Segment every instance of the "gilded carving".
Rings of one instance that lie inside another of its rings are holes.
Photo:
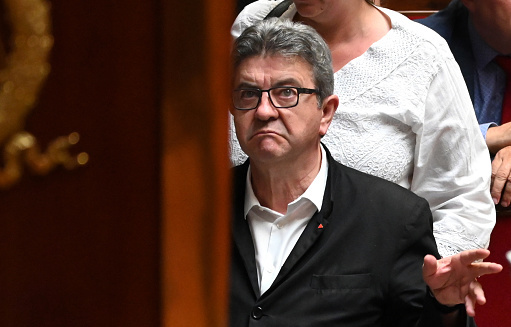
[[[69,153],[69,148],[78,142],[80,136],[76,133],[56,138],[48,145],[45,151],[41,151],[35,136],[25,130],[25,121],[27,116],[34,107],[40,90],[50,71],[48,59],[53,43],[51,32],[50,7],[49,2],[45,0],[0,0],[0,57],[0,144],[3,148],[3,166],[0,170],[0,188],[5,189],[17,182],[22,175],[26,166],[33,174],[43,175],[47,174],[55,167],[61,165],[68,169],[72,169],[78,166],[86,164],[89,156],[85,153],[74,156]]]

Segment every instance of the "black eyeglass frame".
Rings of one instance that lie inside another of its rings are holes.
[[[321,92],[317,89],[304,88],[291,86],[278,86],[267,89],[249,88],[239,88],[232,91],[234,92],[244,90],[258,92],[258,100],[255,106],[251,108],[239,108],[235,106],[234,99],[234,95],[232,100],[234,108],[238,110],[243,110],[243,111],[256,109],[260,105],[263,92],[268,93],[268,97],[272,105],[276,108],[290,108],[295,107],[299,104],[300,94],[304,93],[305,94],[312,94]],[[297,100],[294,105],[286,106],[279,106],[275,105],[271,96],[270,91],[275,89],[293,89],[297,91]]]

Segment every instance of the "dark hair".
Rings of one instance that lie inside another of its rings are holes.
[[[314,80],[315,86],[320,91],[317,95],[319,104],[327,97],[333,94],[334,81],[331,54],[327,45],[320,35],[311,27],[304,24],[276,18],[271,18],[259,22],[245,30],[235,41],[232,52],[232,57],[233,71],[235,71],[244,60],[256,56],[271,56],[298,57],[303,59],[311,66]]]

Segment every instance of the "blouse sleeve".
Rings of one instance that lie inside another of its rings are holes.
[[[489,244],[490,234],[495,224],[496,218],[495,208],[489,191],[491,176],[491,164],[488,150],[478,124],[470,98],[459,67],[448,49],[441,48],[437,74],[432,77],[431,84],[424,104],[423,123],[417,131],[416,146],[414,157],[415,165],[411,189],[415,193],[427,199],[433,214],[435,236],[440,254],[444,257],[472,248],[487,248]]]

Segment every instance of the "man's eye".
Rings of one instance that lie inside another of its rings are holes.
[[[281,88],[279,89],[278,90],[278,96],[281,97],[293,97],[295,94],[296,93],[294,89],[290,88]]]
[[[241,93],[241,98],[246,99],[257,98],[258,96],[258,92],[254,90],[242,90]]]

